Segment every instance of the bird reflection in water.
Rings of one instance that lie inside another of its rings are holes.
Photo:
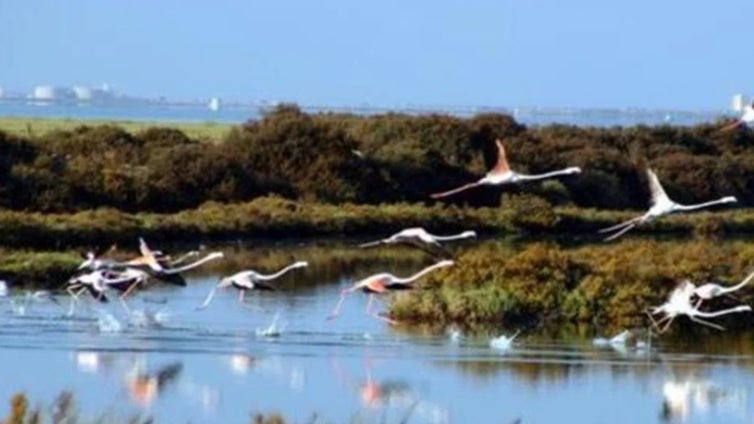
[[[135,369],[126,374],[125,382],[130,396],[133,401],[139,405],[145,407],[150,406],[157,397],[162,394],[166,387],[175,383],[182,371],[183,367],[182,363],[178,362],[174,362],[160,367],[151,372],[147,372],[143,369]]]
[[[255,358],[250,355],[242,353],[234,353],[229,358],[229,363],[231,371],[235,374],[239,375],[243,375],[247,374],[249,370],[253,367],[256,361]]]
[[[706,380],[700,380],[693,378],[683,380],[671,380],[664,382],[662,389],[663,397],[660,414],[660,418],[664,421],[682,422],[687,420],[691,414],[696,415],[705,414],[712,411],[735,413],[743,410],[746,399],[746,390],[742,388],[731,388],[722,386]]]
[[[341,367],[337,358],[333,358],[332,362],[335,373],[342,386],[349,390],[357,392],[359,401],[363,408],[360,412],[364,421],[370,422],[369,418],[370,414],[380,414],[382,422],[392,422],[386,417],[389,415],[396,418],[395,422],[418,422],[440,424],[450,422],[449,414],[446,408],[421,399],[412,389],[411,385],[407,382],[402,380],[378,380],[373,378],[371,359],[365,359],[364,373],[366,378],[362,381],[354,382]]]
[[[147,361],[147,355],[127,352],[105,352],[93,350],[79,350],[72,355],[77,369],[82,372],[98,374],[118,382],[118,385],[125,388],[132,403],[139,407],[145,408],[149,407],[160,397],[169,391],[177,392],[180,397],[187,397],[200,403],[205,412],[215,411],[219,401],[219,392],[208,385],[191,381],[189,377],[184,375],[182,362],[176,361],[165,363],[157,367],[149,367]]]

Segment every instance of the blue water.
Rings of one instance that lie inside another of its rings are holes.
[[[655,339],[650,350],[593,346],[590,339],[555,339],[533,332],[523,332],[508,351],[490,348],[490,335],[443,331],[431,332],[390,325],[364,314],[367,297],[357,292],[346,301],[340,317],[332,321],[325,320],[349,280],[376,272],[375,266],[357,267],[338,276],[320,273],[316,255],[291,249],[290,256],[311,262],[308,269],[295,270],[281,280],[282,290],[248,294],[248,308],[238,303],[236,290],[220,291],[206,310],[195,310],[218,280],[219,274],[190,275],[187,287],[157,285],[129,300],[131,315],[115,301],[105,305],[85,303],[72,318],[66,317],[67,299],[61,296],[59,305],[45,300],[23,303],[23,292],[15,291],[11,299],[0,300],[0,403],[17,391],[25,391],[34,405],[49,405],[63,389],[74,392],[82,417],[93,419],[104,413],[121,417],[154,416],[160,423],[248,423],[251,412],[279,412],[292,422],[309,422],[314,413],[320,422],[354,422],[417,423],[510,423],[519,418],[525,423],[577,422],[584,423],[642,423],[663,422],[710,423],[749,422],[754,415],[754,370],[749,338],[721,333],[706,333],[687,340]],[[406,262],[389,270],[404,276],[425,264]],[[516,329],[501,324],[492,334],[512,334]],[[137,383],[155,381],[162,374],[160,387]]]
[[[485,112],[497,112],[511,114],[519,122],[530,125],[543,125],[555,123],[585,126],[628,126],[640,124],[649,125],[692,125],[707,122],[713,122],[727,115],[725,110],[711,111],[688,111],[623,109],[510,108],[480,107],[412,107],[388,109],[370,108],[339,108],[305,107],[301,109],[310,112],[345,112],[365,115],[383,113],[390,111],[414,114],[444,113],[466,117]],[[195,122],[240,123],[260,117],[263,112],[262,107],[251,105],[227,105],[216,112],[200,104],[173,105],[167,104],[138,103],[117,105],[75,104],[41,104],[23,101],[7,101],[0,101],[0,116],[81,119],[116,120],[142,120],[174,122]]]

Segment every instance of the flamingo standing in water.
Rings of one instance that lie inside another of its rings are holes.
[[[745,105],[742,116],[734,122],[724,127],[719,131],[726,132],[735,129],[741,125],[745,125],[751,127],[754,123],[754,103]]]
[[[695,307],[698,308],[703,301],[712,299],[716,297],[728,294],[736,291],[744,287],[754,276],[754,272],[753,272],[737,285],[726,287],[713,283],[709,283],[696,287],[693,294],[699,299]]]
[[[686,205],[677,203],[670,199],[661,185],[657,176],[652,169],[647,168],[647,172],[651,197],[651,206],[648,211],[644,214],[613,226],[599,230],[600,233],[616,231],[615,233],[605,238],[606,242],[617,238],[639,225],[653,220],[661,216],[676,212],[686,212],[709,207],[715,205],[727,203],[737,202],[736,196],[728,196],[715,200],[698,204]]]
[[[727,309],[711,312],[703,312],[699,310],[691,304],[691,298],[696,288],[694,284],[687,280],[680,283],[671,293],[669,300],[664,304],[656,307],[648,314],[655,328],[659,328],[660,323],[667,321],[664,327],[660,329],[660,333],[664,333],[669,327],[673,320],[680,315],[687,315],[692,321],[723,331],[724,327],[718,325],[702,319],[703,318],[712,318],[732,313],[752,311],[751,307],[747,305],[742,305]],[[666,315],[659,320],[655,321],[652,315],[663,313]]]
[[[383,294],[390,291],[411,289],[414,281],[436,269],[453,265],[455,263],[451,260],[444,260],[425,268],[411,276],[405,278],[401,278],[389,273],[381,273],[370,276],[356,282],[349,288],[342,290],[339,301],[334,309],[328,317],[328,319],[333,319],[339,315],[343,303],[347,295],[358,290],[361,290],[369,294],[369,298],[365,313],[391,324],[397,323],[390,319],[371,312],[371,307],[373,302],[374,294]]]
[[[561,175],[568,175],[582,172],[580,167],[570,167],[541,174],[530,175],[518,173],[510,169],[503,143],[500,139],[496,139],[496,143],[498,151],[498,157],[496,165],[482,178],[475,182],[470,183],[454,189],[439,193],[432,194],[431,197],[436,199],[441,198],[458,193],[477,186],[486,185],[496,185],[517,183],[527,181],[546,179]]]
[[[242,271],[228,277],[222,278],[217,285],[212,289],[203,303],[196,309],[205,309],[209,304],[218,288],[228,287],[232,286],[239,290],[239,302],[243,303],[246,290],[274,290],[274,286],[267,282],[277,279],[292,269],[304,267],[308,266],[308,262],[303,261],[299,261],[288,266],[273,274],[265,275],[252,270]]]
[[[387,238],[362,244],[358,247],[365,248],[386,244],[409,243],[421,248],[423,248],[423,244],[429,245],[442,250],[445,250],[440,242],[456,240],[476,237],[476,231],[466,231],[454,235],[442,236],[429,233],[420,227],[405,229]]]

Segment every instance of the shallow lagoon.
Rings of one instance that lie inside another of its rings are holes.
[[[129,317],[117,302],[81,307],[73,318],[65,317],[66,300],[60,306],[48,301],[31,302],[21,309],[23,293],[14,293],[15,307],[8,301],[0,303],[0,381],[0,399],[8,399],[16,391],[25,391],[33,404],[49,405],[63,389],[75,393],[83,418],[94,418],[103,414],[153,416],[160,422],[248,422],[251,412],[280,412],[291,422],[309,422],[316,413],[317,422],[402,422],[425,423],[512,422],[519,418],[525,423],[564,421],[633,423],[638,422],[744,422],[754,415],[754,381],[751,336],[739,334],[709,333],[653,340],[651,350],[593,345],[590,336],[554,336],[523,331],[509,351],[490,348],[490,335],[513,333],[517,329],[503,326],[475,334],[391,326],[363,314],[368,298],[358,293],[347,300],[340,317],[330,322],[325,319],[348,280],[386,269],[400,275],[410,274],[432,260],[408,250],[378,253],[374,261],[351,260],[341,273],[330,267],[317,266],[317,249],[290,246],[252,250],[259,263],[281,261],[275,255],[282,248],[285,258],[311,260],[312,266],[299,274],[297,269],[280,281],[281,291],[247,294],[248,308],[238,304],[236,290],[221,291],[206,311],[195,311],[223,271],[211,269],[190,277],[186,288],[158,285],[129,302],[135,315]]]

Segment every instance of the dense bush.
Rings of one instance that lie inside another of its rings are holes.
[[[465,324],[482,323],[530,324],[544,322],[598,323],[618,326],[649,324],[644,312],[648,307],[662,304],[678,281],[689,279],[697,284],[713,281],[734,285],[754,270],[754,249],[745,242],[712,243],[701,241],[679,243],[670,241],[630,241],[612,244],[568,248],[549,243],[535,243],[522,246],[487,244],[468,250],[458,258],[457,265],[431,274],[424,284],[432,290],[418,290],[398,296],[390,309],[394,318],[411,322],[461,323]],[[754,286],[749,286],[736,293],[737,303],[750,303],[754,297]],[[720,320],[725,323],[747,326],[754,322],[751,315],[739,315],[734,319]],[[730,306],[730,299],[720,298],[709,302],[712,310]]]
[[[754,138],[749,130],[719,133],[719,125],[593,128],[560,125],[526,128],[504,114],[482,114],[468,119],[443,115],[413,116],[397,114],[362,116],[343,114],[306,114],[293,105],[282,105],[256,121],[234,128],[223,141],[209,142],[194,141],[177,129],[153,128],[133,134],[112,125],[90,126],[21,138],[0,132],[0,206],[20,210],[45,211],[72,211],[107,206],[126,211],[172,212],[195,207],[206,201],[241,202],[272,193],[289,198],[338,204],[363,203],[431,202],[428,194],[478,179],[496,160],[495,138],[504,137],[512,167],[521,172],[537,173],[568,166],[580,166],[585,171],[580,175],[504,188],[480,187],[447,199],[451,203],[497,206],[503,193],[531,192],[553,204],[617,209],[646,207],[648,199],[644,169],[648,164],[655,168],[671,196],[682,202],[697,202],[724,195],[736,195],[744,206],[754,203]]]

